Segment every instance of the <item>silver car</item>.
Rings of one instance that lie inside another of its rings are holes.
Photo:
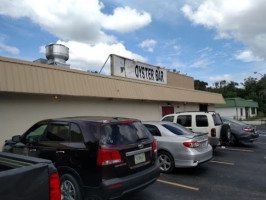
[[[195,133],[188,129],[178,124],[170,122],[160,121],[162,122],[142,122],[157,140],[158,146],[158,161],[160,165],[160,170],[164,173],[171,173],[175,167],[180,168],[195,167],[202,163],[206,162],[212,159],[213,155],[213,151],[211,146],[209,144],[208,137],[208,133]]]

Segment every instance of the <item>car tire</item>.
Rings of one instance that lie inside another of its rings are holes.
[[[230,126],[227,124],[223,124],[221,131],[221,139],[223,144],[228,145],[229,145],[231,138],[232,135]]]
[[[171,154],[165,151],[159,151],[158,154],[158,160],[160,167],[160,171],[163,173],[171,173],[173,170],[175,166],[174,161],[174,160]]]
[[[232,133],[231,136],[229,143],[229,146],[234,146],[238,143],[236,138]]]
[[[61,197],[62,200],[74,199],[75,200],[82,200],[82,196],[81,189],[80,185],[77,180],[73,175],[69,173],[65,173],[60,177],[60,181]]]

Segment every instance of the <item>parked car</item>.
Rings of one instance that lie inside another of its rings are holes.
[[[259,133],[257,133],[256,126],[250,125],[231,118],[226,117],[222,117],[223,122],[229,125],[231,129],[231,135],[230,142],[229,140],[230,145],[234,145],[238,143],[252,143],[253,141],[258,139],[259,135]]]
[[[47,200],[61,200],[60,184],[59,180],[59,176],[56,169],[51,161],[43,159],[20,155],[4,152],[0,152],[0,199],[5,200],[34,200],[38,199]]]
[[[6,141],[4,149],[7,151],[52,160],[59,173],[60,177],[62,198],[77,200],[91,198],[97,198],[106,199],[119,197],[127,193],[142,189],[156,181],[160,173],[159,166],[156,161],[157,147],[157,143],[154,138],[139,120],[124,118],[100,117],[73,117],[69,118],[65,118],[44,120],[37,123],[33,126],[21,136],[14,136],[11,141]]]
[[[174,114],[170,114],[165,116],[160,120],[163,121],[168,121],[177,123],[193,131],[193,132],[197,132],[208,133],[209,138],[211,146],[215,149],[217,146],[222,144],[227,146],[231,137],[231,130],[229,125],[227,124],[223,124],[219,114],[214,112],[202,112],[198,111],[196,112],[182,112]]]
[[[213,156],[213,152],[212,148],[209,144],[208,139],[208,133],[194,133],[188,129],[178,124],[170,122],[162,122],[143,122],[143,123],[156,139],[158,144],[158,160],[160,167],[161,172],[168,173],[172,172],[175,167],[180,168],[195,167],[202,163],[209,161]]]

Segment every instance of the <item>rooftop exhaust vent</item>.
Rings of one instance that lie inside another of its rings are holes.
[[[61,44],[50,44],[45,47],[46,49],[46,56],[48,60],[47,64],[52,65],[62,66],[63,67],[70,68],[70,65],[66,64],[66,62],[69,58],[69,48]]]

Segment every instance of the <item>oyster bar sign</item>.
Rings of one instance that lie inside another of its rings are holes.
[[[167,72],[165,69],[151,65],[136,61],[112,54],[111,57],[111,74],[117,76],[125,77],[135,79],[152,82],[164,84],[167,84]]]

